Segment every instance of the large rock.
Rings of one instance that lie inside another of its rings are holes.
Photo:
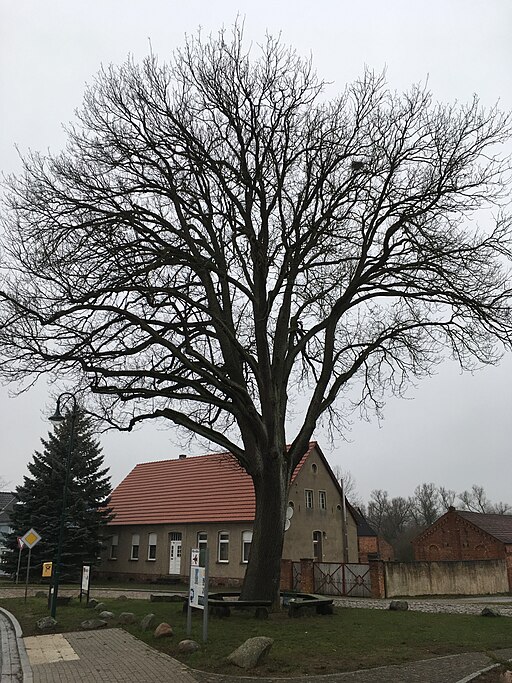
[[[191,653],[196,651],[200,649],[200,645],[195,641],[190,639],[186,639],[181,641],[178,645],[178,651],[182,653]]]
[[[48,596],[48,591],[44,591],[41,590],[37,591],[36,590],[35,597],[38,598],[47,598]]]
[[[154,632],[154,638],[172,637],[174,634],[171,626],[167,623],[163,622],[158,625]]]
[[[95,610],[99,612],[100,612],[106,609],[107,605],[106,604],[102,602],[98,602],[94,607]]]
[[[268,654],[273,644],[274,640],[270,638],[262,636],[258,636],[247,640],[226,658],[229,662],[243,669],[251,669],[256,667],[264,661]]]
[[[87,607],[90,608],[95,608],[99,603],[98,599],[92,598],[88,600]]]
[[[154,614],[150,613],[141,618],[140,627],[143,631],[145,631],[154,626],[155,618],[156,618]]]
[[[98,615],[100,619],[103,619],[107,621],[110,621],[115,618],[113,617],[115,616],[113,612],[105,610]]]
[[[408,607],[408,602],[404,600],[392,600],[389,606],[389,610],[396,611],[407,611],[409,606]]]
[[[120,612],[118,619],[118,623],[123,624],[133,624],[136,620],[135,614],[130,612],[122,612],[121,614]]]
[[[54,618],[50,616],[46,616],[37,621],[36,625],[39,631],[45,631],[53,629],[57,622]]]
[[[81,622],[81,628],[85,630],[93,630],[105,627],[107,625],[107,621],[102,619],[91,619]]]
[[[481,612],[481,616],[492,617],[497,617],[501,616],[501,614],[498,609],[488,607],[484,607]]]

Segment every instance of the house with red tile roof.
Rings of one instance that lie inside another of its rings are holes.
[[[137,580],[177,580],[188,576],[190,552],[192,548],[208,549],[210,582],[227,585],[239,585],[244,576],[251,546],[253,521],[255,514],[255,498],[252,480],[228,452],[191,457],[181,456],[174,459],[142,463],[136,466],[112,493],[110,503],[114,516],[107,530],[104,554],[100,568],[101,576]],[[311,558],[321,561],[358,561],[357,524],[345,503],[340,486],[318,444],[313,441],[294,472],[289,491],[288,521],[282,558],[290,560]]]
[[[512,515],[490,514],[462,511],[450,506],[449,510],[413,540],[414,560],[419,561],[456,561],[505,559],[507,568],[509,588],[512,591]]]

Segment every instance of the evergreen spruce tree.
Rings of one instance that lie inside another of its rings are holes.
[[[41,439],[43,450],[36,453],[28,466],[29,476],[24,477],[24,483],[16,488],[16,502],[11,518],[12,533],[6,536],[7,551],[2,568],[14,578],[18,563],[18,550],[17,539],[33,527],[39,534],[42,540],[31,549],[31,579],[41,578],[42,561],[56,561],[62,506],[62,501],[70,436],[71,422],[70,417],[50,431],[47,439]],[[91,420],[80,411],[75,417],[74,431],[65,509],[65,530],[62,549],[60,580],[78,579],[83,562],[95,564],[100,553],[102,528],[112,518],[107,503],[111,488],[107,469],[102,468],[103,458],[98,441],[94,439]],[[20,582],[25,575],[29,551],[24,547],[22,553]]]

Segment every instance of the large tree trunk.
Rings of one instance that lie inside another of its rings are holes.
[[[281,560],[284,537],[285,518],[288,499],[289,475],[288,463],[282,454],[274,458],[266,460],[263,471],[258,477],[253,477],[256,499],[256,511],[250,555],[242,590],[241,598],[246,600],[255,599],[271,600],[276,604],[279,598]]]

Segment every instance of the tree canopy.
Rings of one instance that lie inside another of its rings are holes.
[[[97,397],[96,411],[110,424],[129,429],[143,419],[161,417],[230,451],[253,478],[257,501],[253,545],[244,590],[261,595],[277,591],[288,483],[321,415],[341,424],[353,406],[379,409],[386,392],[402,392],[409,380],[431,372],[447,349],[466,367],[476,362],[495,362],[510,343],[510,218],[503,210],[509,164],[500,157],[500,146],[510,134],[510,119],[495,108],[483,109],[476,98],[467,105],[441,105],[420,85],[398,94],[370,70],[333,100],[309,63],[272,37],[246,52],[241,30],[208,39],[192,38],[164,64],[151,54],[143,63],[104,68],[87,91],[64,151],[55,155],[29,154],[20,177],[9,179],[4,220],[0,339],[6,376],[14,380],[47,372],[61,373]],[[494,207],[494,223],[481,229],[470,219],[488,206]],[[287,434],[287,419],[293,409],[298,417],[298,429]]]

